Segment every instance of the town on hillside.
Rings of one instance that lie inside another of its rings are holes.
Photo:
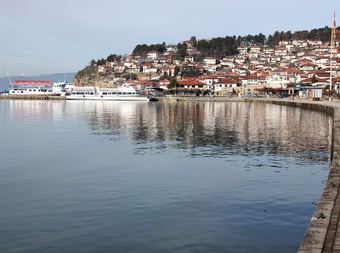
[[[227,94],[250,94],[254,95],[283,94],[296,95],[301,88],[316,85],[323,90],[323,94],[330,95],[338,95],[340,80],[339,68],[340,64],[340,54],[336,43],[326,42],[319,40],[308,40],[294,39],[287,41],[280,41],[278,45],[273,47],[266,45],[262,46],[256,45],[238,45],[238,54],[224,57],[220,59],[212,56],[206,57],[197,61],[196,56],[200,54],[195,47],[192,40],[185,40],[178,44],[186,45],[186,53],[182,60],[178,60],[178,45],[166,45],[166,50],[162,53],[153,49],[144,56],[133,54],[99,64],[94,61],[92,67],[95,71],[92,77],[76,77],[74,81],[77,86],[117,87],[128,79],[141,91],[152,88],[157,88],[163,90],[165,94],[193,95],[210,94],[217,96],[223,96]]]

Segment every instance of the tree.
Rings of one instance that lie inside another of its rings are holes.
[[[180,56],[182,60],[183,60],[186,55],[187,51],[187,44],[183,43],[184,44],[178,43],[177,47],[178,51],[179,58]]]
[[[169,83],[167,87],[169,88],[167,89],[172,89],[178,86],[179,86],[179,84],[175,78],[172,78]]]
[[[198,46],[197,45],[197,40],[195,36],[192,36],[190,39],[190,40],[193,44],[194,47]]]
[[[117,60],[121,58],[119,57],[115,54],[110,54],[106,59],[107,62],[115,62],[113,61]]]
[[[92,59],[89,64],[91,67],[95,66],[96,65],[96,61],[93,59]]]
[[[175,66],[174,71],[174,76],[177,76],[180,71],[180,67],[179,66]]]
[[[184,77],[182,76],[189,77],[197,77],[201,74],[200,73],[199,69],[192,67],[183,67],[181,71],[181,76]]]

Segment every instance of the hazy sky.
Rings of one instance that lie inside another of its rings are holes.
[[[0,26],[1,30],[0,43],[0,63],[6,66],[10,75],[17,75],[21,74],[32,75],[71,72],[76,72],[82,69],[93,59],[105,58],[111,54],[131,54],[137,44],[177,43],[193,36],[200,39],[238,35],[255,35],[261,33],[267,36],[277,31],[300,31],[333,26],[333,10],[337,11],[336,0],[287,0],[283,1],[253,0],[174,0],[170,1],[140,0],[2,0],[0,11]]]

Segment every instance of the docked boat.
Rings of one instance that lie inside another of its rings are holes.
[[[137,91],[132,85],[126,83],[121,86],[117,88],[100,88],[91,86],[87,87],[79,87],[75,86],[71,94],[66,96],[66,100],[99,100],[122,101],[151,101],[152,99],[150,96],[144,95]]]
[[[62,82],[57,82],[46,80],[15,80],[10,83],[11,87],[9,91],[9,95],[26,95],[37,96],[41,95],[46,96],[46,95],[55,96],[65,96],[66,94],[64,88],[66,83]]]

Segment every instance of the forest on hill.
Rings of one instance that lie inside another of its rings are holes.
[[[283,40],[288,41],[295,39],[308,40],[320,40],[323,42],[330,41],[331,31],[330,27],[326,26],[325,28],[313,29],[309,31],[305,30],[293,32],[289,31],[285,32],[281,31],[282,32],[277,31],[267,37],[263,34],[242,36],[229,36],[197,40],[195,36],[191,36],[190,40],[195,48],[204,56],[212,56],[220,58],[224,56],[233,55],[237,54],[237,47],[242,44],[247,46],[256,45],[262,46],[267,45],[273,47],[279,44],[279,42]],[[145,45],[147,44],[137,45],[131,54],[145,56],[149,52],[153,50],[163,53],[166,49],[166,44],[164,42],[159,44]],[[186,48],[182,43],[178,43],[177,48],[179,57],[183,58],[186,52]]]

